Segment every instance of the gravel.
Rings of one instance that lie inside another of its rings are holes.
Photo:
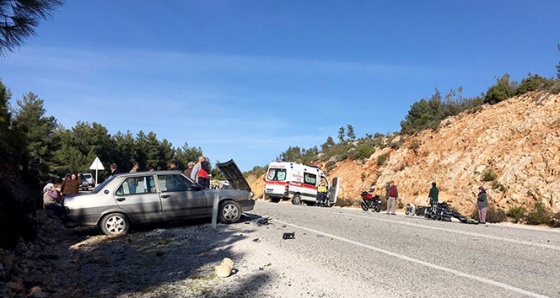
[[[357,292],[356,285],[351,276],[338,275],[335,267],[324,265],[321,259],[313,260],[288,248],[301,236],[296,234],[294,239],[284,239],[280,236],[286,228],[272,223],[264,225],[261,216],[251,215],[242,217],[242,222],[230,225],[217,224],[216,230],[207,222],[196,222],[173,226],[143,228],[123,237],[102,236],[96,228],[65,229],[56,218],[44,214],[40,216],[41,228],[38,238],[32,243],[20,242],[14,251],[0,250],[0,287],[0,296],[9,297],[244,297],[346,297]],[[218,278],[213,269],[225,258],[231,258],[234,263],[232,274],[226,278]],[[379,297],[370,293],[362,297]],[[270,230],[282,230],[272,234]],[[360,297],[359,293],[350,296]]]

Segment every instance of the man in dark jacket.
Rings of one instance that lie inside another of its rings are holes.
[[[483,186],[479,186],[479,193],[477,197],[477,203],[479,219],[479,224],[485,224],[486,222],[486,217],[488,206],[487,194]]]
[[[78,194],[79,188],[82,183],[81,178],[76,174],[78,173],[72,173],[69,175],[70,176],[65,178],[61,185],[61,191],[62,195],[77,194]]]
[[[439,191],[437,187],[436,186],[436,182],[432,182],[432,186],[429,192],[429,201],[432,208],[436,205],[438,204],[438,200]]]

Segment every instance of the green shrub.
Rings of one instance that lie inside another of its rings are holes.
[[[421,145],[421,141],[417,139],[416,139],[412,141],[409,147],[409,149],[415,150],[419,149]]]
[[[510,98],[517,94],[517,83],[514,81],[510,81],[510,74],[506,74],[497,80],[496,84],[490,87],[486,93],[484,97],[484,103],[495,104]]]
[[[506,219],[507,218],[506,213],[505,211],[501,209],[497,209],[492,206],[488,208],[487,215],[487,219],[486,217],[487,222],[491,223],[495,223],[504,222]]]
[[[353,159],[356,160],[361,160],[369,158],[375,151],[375,147],[365,144],[364,145],[360,145],[354,152],[352,156]]]
[[[540,203],[536,203],[532,211],[531,211],[527,214],[526,219],[527,224],[533,225],[550,224],[552,220],[552,212],[548,209],[545,206],[542,202],[538,202]]]
[[[489,223],[497,223],[502,222],[506,220],[507,216],[505,211],[501,209],[497,209],[493,206],[489,206],[487,210],[486,218],[486,222]],[[478,209],[475,209],[471,214],[471,218],[478,221],[479,219],[478,213]]]
[[[387,154],[380,154],[382,155],[378,156],[377,164],[380,165],[386,164],[385,163],[387,159]]]
[[[354,201],[352,199],[348,199],[343,197],[344,198],[338,198],[335,204],[335,206],[344,207],[350,207],[354,205]]]
[[[484,172],[482,177],[482,181],[495,181],[497,177],[497,174],[491,169],[489,169]]]
[[[548,79],[545,78],[538,75],[539,74],[532,75],[529,73],[527,78],[524,78],[521,83],[518,87],[517,90],[517,94],[524,94],[530,91],[534,91],[544,89],[548,87],[550,87],[551,84]]]
[[[560,81],[558,81],[550,88],[550,92],[555,95],[560,93]]]
[[[470,217],[471,218],[474,220],[478,221],[479,220],[478,213],[478,209],[476,208],[471,212]]]
[[[402,138],[398,141],[395,141],[390,143],[390,147],[395,150],[399,149],[401,147],[402,143],[403,143]]]
[[[560,212],[555,212],[552,217],[552,221],[550,222],[550,226],[553,227],[560,227]]]
[[[527,213],[527,212],[526,208],[522,206],[517,206],[519,207],[510,207],[507,213],[505,214],[511,218],[513,223],[518,223],[522,221],[525,217]]]

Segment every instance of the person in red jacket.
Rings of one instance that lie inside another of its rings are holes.
[[[396,215],[395,211],[396,207],[396,202],[398,198],[398,191],[394,181],[391,181],[387,190],[387,214]]]

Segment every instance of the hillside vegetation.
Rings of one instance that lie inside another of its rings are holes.
[[[418,205],[427,205],[427,195],[432,181],[437,182],[440,192],[440,201],[446,201],[465,215],[471,215],[476,206],[476,195],[481,184],[487,189],[492,207],[504,214],[521,213],[525,217],[537,208],[546,218],[536,223],[547,223],[560,215],[560,199],[557,191],[560,187],[560,100],[558,80],[550,80],[531,75],[520,84],[510,81],[507,75],[497,80],[497,84],[489,89],[484,97],[458,100],[446,95],[447,100],[442,100],[438,90],[432,98],[415,103],[402,125],[402,132],[385,136],[378,134],[359,139],[341,138],[338,144],[325,145],[313,156],[304,154],[298,159],[293,146],[281,156],[287,160],[317,165],[328,173],[330,177],[338,176],[342,179],[339,200],[344,204],[358,204],[361,191],[373,185],[378,194],[385,194],[384,188],[387,182],[394,180],[399,188],[401,206],[411,203]],[[264,190],[264,168],[257,167],[248,179],[257,197],[262,197]],[[427,110],[444,111],[454,106],[457,114],[432,113]]]

